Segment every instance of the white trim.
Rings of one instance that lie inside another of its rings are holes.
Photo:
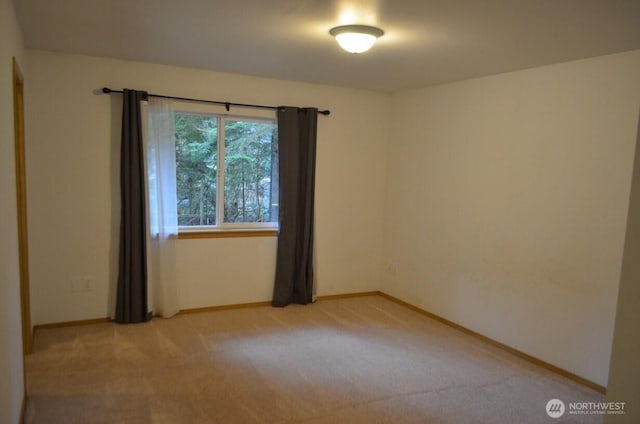
[[[279,226],[274,223],[251,223],[246,225],[235,224],[220,226],[182,226],[178,228],[179,234],[209,232],[213,233],[220,232],[240,232],[244,231],[248,232],[261,231],[268,231],[279,230]]]
[[[224,221],[224,197],[225,175],[225,153],[226,149],[225,142],[225,119],[217,115],[217,124],[218,128],[217,137],[218,137],[217,144],[217,159],[216,192],[216,226],[221,227]]]

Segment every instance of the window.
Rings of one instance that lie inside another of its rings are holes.
[[[277,126],[275,118],[236,116],[190,111],[175,111],[176,149],[176,176],[178,224],[181,231],[215,229],[240,229],[273,228],[277,226],[278,216],[278,173]]]

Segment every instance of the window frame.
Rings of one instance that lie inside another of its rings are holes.
[[[228,237],[247,237],[276,236],[279,229],[279,222],[229,223],[224,223],[224,203],[225,171],[224,162],[226,150],[225,121],[237,121],[261,123],[271,123],[277,125],[276,110],[251,110],[251,113],[240,113],[236,111],[230,113],[222,106],[182,101],[171,101],[175,115],[181,114],[200,115],[210,117],[214,117],[218,120],[217,125],[218,136],[217,147],[216,203],[216,225],[188,226],[178,226],[178,237],[182,239]]]

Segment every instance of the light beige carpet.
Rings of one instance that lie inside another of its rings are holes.
[[[35,352],[27,358],[27,423],[454,423],[519,423],[602,422],[599,416],[549,418],[545,411],[546,402],[553,398],[569,401],[604,401],[604,396],[379,296],[323,301],[307,306],[292,306],[282,309],[261,307],[177,316],[169,320],[155,319],[146,324],[120,325],[114,323],[41,330],[35,334]]]

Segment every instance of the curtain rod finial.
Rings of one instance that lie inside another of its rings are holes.
[[[106,94],[111,93],[112,90],[111,89],[107,87],[103,87],[102,90],[102,92]]]

